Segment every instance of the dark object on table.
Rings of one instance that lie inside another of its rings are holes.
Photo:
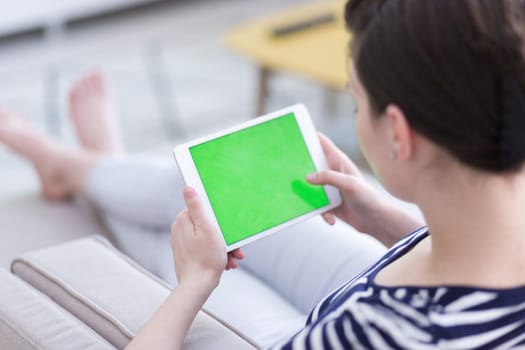
[[[331,23],[336,21],[336,16],[330,13],[329,14],[325,14],[300,21],[277,27],[272,31],[272,36],[277,38],[278,37],[282,37],[313,28],[319,26]]]

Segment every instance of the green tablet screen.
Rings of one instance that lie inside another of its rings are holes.
[[[209,141],[190,148],[190,152],[222,232],[228,245],[232,244],[319,208],[330,204],[324,187],[311,185],[306,182],[305,177],[316,170],[294,115],[290,114]]]

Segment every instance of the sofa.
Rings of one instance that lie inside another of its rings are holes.
[[[168,295],[171,288],[118,251],[103,237],[95,236],[65,243],[28,253],[14,260],[11,266],[12,275],[5,270],[0,270],[0,349],[123,349]],[[187,349],[257,349],[256,345],[210,313],[203,310],[197,316],[183,345]]]
[[[122,349],[147,321],[169,293],[171,285],[153,274],[121,251],[125,250],[100,221],[95,211],[84,201],[78,200],[68,203],[49,203],[40,198],[36,184],[31,188],[19,189],[0,201],[0,349]],[[280,335],[266,334],[255,326],[263,320],[277,325],[285,333],[303,323],[309,308],[294,305],[292,296],[285,297],[268,283],[273,276],[254,276],[247,268],[224,276],[215,298],[205,305],[192,326],[185,342],[185,349],[257,349],[269,339]],[[344,276],[327,276],[328,286],[311,285],[319,290],[319,295],[336,286]],[[247,302],[257,304],[259,319],[255,319],[242,310]],[[400,205],[420,216],[416,207],[395,201]],[[277,311],[284,313],[282,317],[275,317]],[[250,294],[249,298],[244,300],[242,294]],[[169,261],[167,269],[174,269]],[[236,289],[238,294],[229,293]],[[369,178],[377,186],[377,182]]]

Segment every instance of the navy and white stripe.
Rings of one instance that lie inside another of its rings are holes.
[[[374,283],[374,277],[387,265],[409,251],[423,239],[428,236],[428,228],[423,228],[407,236],[395,245],[382,259],[331,294],[315,307],[308,318],[305,328],[284,344],[275,347],[275,349],[429,349],[525,349],[525,287],[495,290],[466,287],[383,287]]]

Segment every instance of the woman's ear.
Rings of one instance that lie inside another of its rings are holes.
[[[397,105],[388,105],[385,111],[385,116],[387,120],[389,141],[391,149],[392,158],[398,160],[408,160],[413,156],[414,146],[413,132],[402,110]]]

